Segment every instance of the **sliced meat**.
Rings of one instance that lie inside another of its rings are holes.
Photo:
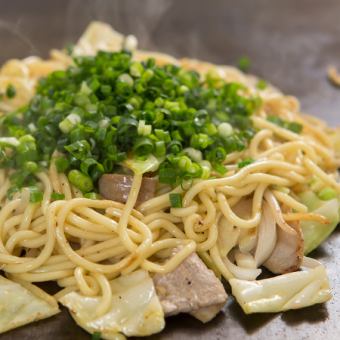
[[[156,274],[153,279],[155,284],[156,290],[165,314],[167,316],[175,315],[181,313],[190,313],[203,322],[210,321],[221,310],[227,299],[227,295],[221,282],[216,277],[212,270],[209,270],[195,252],[185,260],[172,272],[165,274]]]
[[[103,174],[99,180],[99,192],[104,198],[123,203],[127,201],[130,190],[132,185],[133,177],[128,175],[120,174]],[[150,177],[143,177],[142,183],[136,204],[137,205],[154,197],[157,185],[157,179]]]
[[[281,228],[282,227],[277,226],[277,241],[274,249],[270,256],[263,265],[273,273],[278,274],[282,274],[295,271],[299,269],[302,263],[304,246],[303,237],[299,221],[294,222],[289,225],[295,230],[295,233],[289,233]]]

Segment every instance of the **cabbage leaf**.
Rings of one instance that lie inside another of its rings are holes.
[[[95,55],[99,50],[112,51],[120,51],[123,45],[124,40],[124,36],[113,29],[110,25],[96,21],[92,21],[78,41],[73,51],[74,55]]]
[[[86,297],[77,292],[72,292],[62,297],[59,301],[70,310],[72,316],[79,326],[91,333],[100,332],[103,339],[117,339],[121,333],[127,336],[147,336],[161,331],[165,327],[164,314],[158,298],[156,294],[154,285],[152,279],[145,270],[139,270],[135,272],[111,281],[111,286],[113,294],[111,308],[107,313],[100,317],[96,317],[94,312],[99,304],[101,297]]]
[[[331,297],[329,283],[326,272],[323,266],[318,266],[316,268],[304,271],[295,272],[277,276],[273,278],[255,281],[249,281],[237,279],[230,279],[229,282],[232,288],[232,293],[246,314],[257,313],[274,313],[293,309],[297,309],[328,301]]]
[[[158,170],[160,163],[165,159],[161,159],[157,158],[151,154],[144,160],[136,159],[128,159],[123,162],[124,167],[125,166],[137,174],[143,174],[147,172],[154,172]]]
[[[330,223],[326,225],[315,221],[302,221],[301,226],[304,238],[304,253],[307,254],[317,248],[320,244],[326,240],[329,235],[333,232],[337,225],[340,221],[340,215],[339,210],[340,204],[340,200],[336,198],[326,201],[320,200],[316,194],[310,191],[301,194],[301,201],[308,207],[309,211],[318,214],[322,215],[327,218]]]
[[[39,288],[29,283],[23,283],[23,285],[0,276],[0,333],[22,326],[35,321],[50,317],[60,312],[56,300]]]

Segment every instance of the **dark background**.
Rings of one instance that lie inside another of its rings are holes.
[[[223,64],[236,64],[240,56],[248,56],[252,63],[251,71],[282,89],[285,93],[297,96],[301,101],[303,111],[322,117],[334,125],[340,125],[340,90],[331,86],[327,80],[326,69],[329,64],[335,64],[340,70],[340,0],[334,0],[180,0],[176,1],[164,0],[53,0],[0,0],[0,64],[9,58],[25,57],[32,54],[46,56],[49,49],[62,47],[71,42],[75,42],[90,21],[95,19],[106,21],[123,33],[134,33],[138,38],[140,47],[172,54],[179,57],[188,56]],[[333,340],[340,338],[340,277],[337,270],[340,266],[340,235],[337,231],[315,255],[326,264],[330,278],[334,297],[329,303],[282,314],[245,316],[231,298],[224,311],[212,322],[205,326],[192,318],[182,315],[167,320],[167,329],[152,339],[249,339],[253,340],[290,339],[322,339]],[[0,336],[0,340],[11,339],[86,339],[91,338],[77,326],[65,311],[57,316],[19,329]]]

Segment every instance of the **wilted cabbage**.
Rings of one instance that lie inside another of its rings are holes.
[[[328,278],[324,267],[320,265],[316,268],[282,275],[267,279],[256,281],[248,281],[236,279],[232,279],[229,281],[232,288],[232,293],[246,314],[257,313],[279,312],[291,309],[297,309],[324,302],[330,299],[331,295]]]
[[[148,273],[142,269],[128,275],[120,277],[112,281],[111,284],[113,294],[111,307],[109,312],[100,317],[96,317],[94,312],[100,302],[100,297],[86,297],[76,292],[72,292],[62,297],[59,301],[70,310],[72,316],[79,326],[91,333],[100,332],[103,339],[117,339],[120,332],[128,336],[145,336],[160,332],[165,327],[164,314],[158,298],[156,294],[153,282]]]

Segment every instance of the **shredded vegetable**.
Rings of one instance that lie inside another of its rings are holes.
[[[1,158],[1,168],[13,168],[30,172],[37,171],[37,167],[47,167],[56,148],[64,157],[56,159],[56,166],[59,172],[68,172],[71,183],[84,192],[90,191],[102,173],[110,173],[127,158],[142,159],[151,155],[164,158],[160,166],[160,181],[166,183],[177,184],[187,179],[207,177],[207,168],[199,164],[203,160],[210,162],[212,168],[220,173],[224,173],[223,161],[228,153],[243,150],[254,133],[249,116],[260,106],[260,99],[250,95],[247,89],[239,83],[227,83],[219,79],[213,78],[202,79],[195,71],[188,71],[174,65],[156,66],[153,58],[143,62],[132,61],[130,53],[122,51],[117,53],[99,52],[95,57],[75,57],[73,66],[64,71],[56,71],[40,81],[36,94],[28,105],[2,119],[1,124],[1,134],[7,138],[16,138],[18,145],[11,145],[13,157]],[[12,183],[16,188],[28,182],[27,176],[22,175],[21,183]],[[7,92],[13,94],[13,89]]]

